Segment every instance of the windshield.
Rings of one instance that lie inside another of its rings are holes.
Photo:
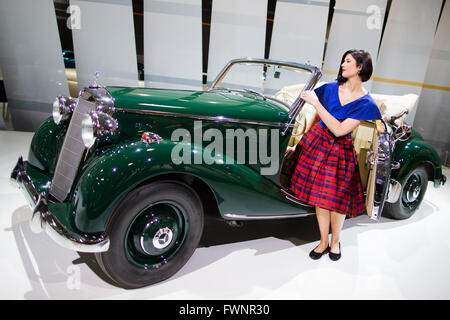
[[[209,90],[221,90],[240,91],[256,95],[278,101],[290,109],[302,90],[312,79],[312,67],[293,63],[269,62],[264,61],[246,61],[232,62],[223,70],[212,84]]]

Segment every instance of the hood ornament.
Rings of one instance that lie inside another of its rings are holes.
[[[98,88],[100,87],[97,82],[99,78],[100,74],[99,71],[96,71],[94,74],[94,80],[90,86],[90,88]]]

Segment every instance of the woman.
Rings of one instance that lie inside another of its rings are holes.
[[[316,213],[321,239],[319,245],[310,252],[310,257],[317,260],[324,254],[329,252],[330,259],[335,261],[341,258],[341,251],[339,237],[346,216],[354,217],[366,211],[356,154],[351,137],[352,131],[359,125],[361,120],[370,120],[381,119],[380,111],[370,95],[362,86],[362,82],[369,80],[372,74],[372,61],[369,53],[363,50],[349,50],[343,54],[336,82],[327,83],[312,91],[305,91],[300,95],[306,102],[314,106],[315,110],[311,129],[307,131],[296,147],[294,157],[295,167],[291,180],[291,189],[301,201],[315,206]],[[331,223],[331,245],[329,241],[329,229]]]

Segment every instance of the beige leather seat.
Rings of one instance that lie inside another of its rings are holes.
[[[416,107],[418,100],[418,94],[393,95],[388,95],[382,94],[370,93],[370,94],[378,106],[382,115],[384,121],[388,122],[387,121],[393,116],[401,113],[405,108],[408,109],[409,114]],[[406,116],[405,116],[395,121],[397,125],[403,124],[404,120]]]

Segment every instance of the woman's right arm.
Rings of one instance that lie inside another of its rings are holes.
[[[347,118],[341,122],[328,112],[328,111],[321,103],[317,97],[314,91],[303,91],[301,94],[302,99],[303,99],[308,103],[314,106],[320,118],[325,124],[332,133],[337,137],[343,136],[354,130],[360,123],[362,121],[355,119],[351,118]]]

